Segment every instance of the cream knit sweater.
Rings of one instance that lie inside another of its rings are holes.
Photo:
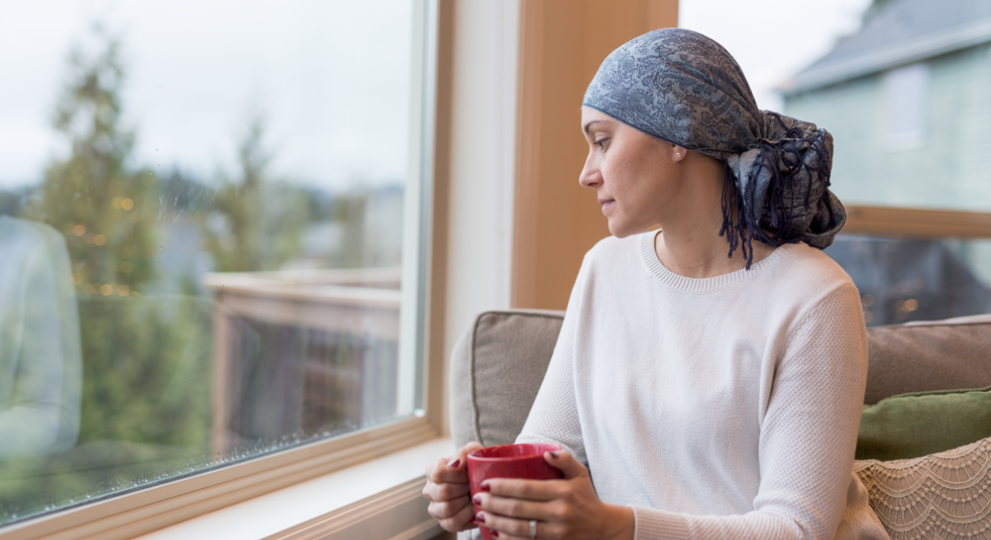
[[[804,244],[784,245],[748,270],[706,279],[685,278],[669,271],[656,259],[652,232],[621,239],[605,238],[587,254],[572,293],[560,335],[544,380],[518,442],[554,441],[588,464],[597,493],[604,502],[634,507],[637,539],[831,539],[888,538],[868,504],[866,492],[851,471],[865,384],[867,352],[865,330],[858,292],[847,274],[825,254]]]

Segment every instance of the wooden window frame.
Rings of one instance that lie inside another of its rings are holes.
[[[113,540],[132,538],[324,474],[384,455],[436,437],[436,430],[426,418],[411,418],[384,427],[365,430],[240,463],[79,507],[61,511],[9,527],[0,534],[0,538],[23,540],[35,538]]]
[[[965,211],[857,205],[847,205],[847,223],[840,233],[923,238],[991,238],[991,213]]]

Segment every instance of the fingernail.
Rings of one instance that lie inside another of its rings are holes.
[[[480,488],[484,491],[488,492],[491,489],[489,484],[486,482],[484,482],[480,484]]]
[[[481,504],[481,499],[479,496],[475,496],[472,500],[473,502],[476,506],[480,506]]]
[[[477,522],[482,523],[486,522],[485,521],[484,514],[483,515],[480,511],[476,516],[475,518]]]
[[[498,538],[499,536],[499,535],[498,531],[492,530],[490,530],[491,536],[494,538]]]
[[[550,451],[549,453],[553,459],[559,459],[560,457],[559,453],[556,451]]]
[[[448,467],[455,468],[459,466],[461,462],[460,463],[460,459],[456,458],[453,458],[447,465]]]

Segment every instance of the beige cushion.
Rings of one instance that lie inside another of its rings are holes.
[[[543,378],[561,327],[564,312],[530,310],[487,311],[478,316],[469,331],[464,334],[455,347],[452,357],[450,384],[452,436],[459,448],[470,441],[477,441],[486,446],[512,443],[522,428]]]
[[[937,321],[878,327],[868,329],[869,364],[865,404],[874,404],[884,398],[902,393],[991,387],[991,315],[978,315]]]
[[[558,336],[564,311],[507,310],[486,312],[479,315],[453,351],[450,384],[452,433],[455,443],[460,446],[470,441],[478,441],[487,446],[512,442],[521,429],[538,390]],[[991,314],[929,322],[868,328],[869,364],[865,403],[873,404],[886,397],[911,392],[988,387],[991,382]]]
[[[991,438],[983,440],[955,449],[914,459],[889,461],[856,461],[854,470],[867,489],[870,505],[893,540],[925,538],[962,538],[991,539],[991,449]]]

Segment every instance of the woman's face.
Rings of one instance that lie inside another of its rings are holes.
[[[646,134],[594,109],[582,107],[582,129],[589,146],[589,153],[579,181],[582,186],[595,189],[611,233],[620,238],[648,230],[654,226],[662,224],[675,208],[682,185],[679,164],[687,153],[686,150]]]

